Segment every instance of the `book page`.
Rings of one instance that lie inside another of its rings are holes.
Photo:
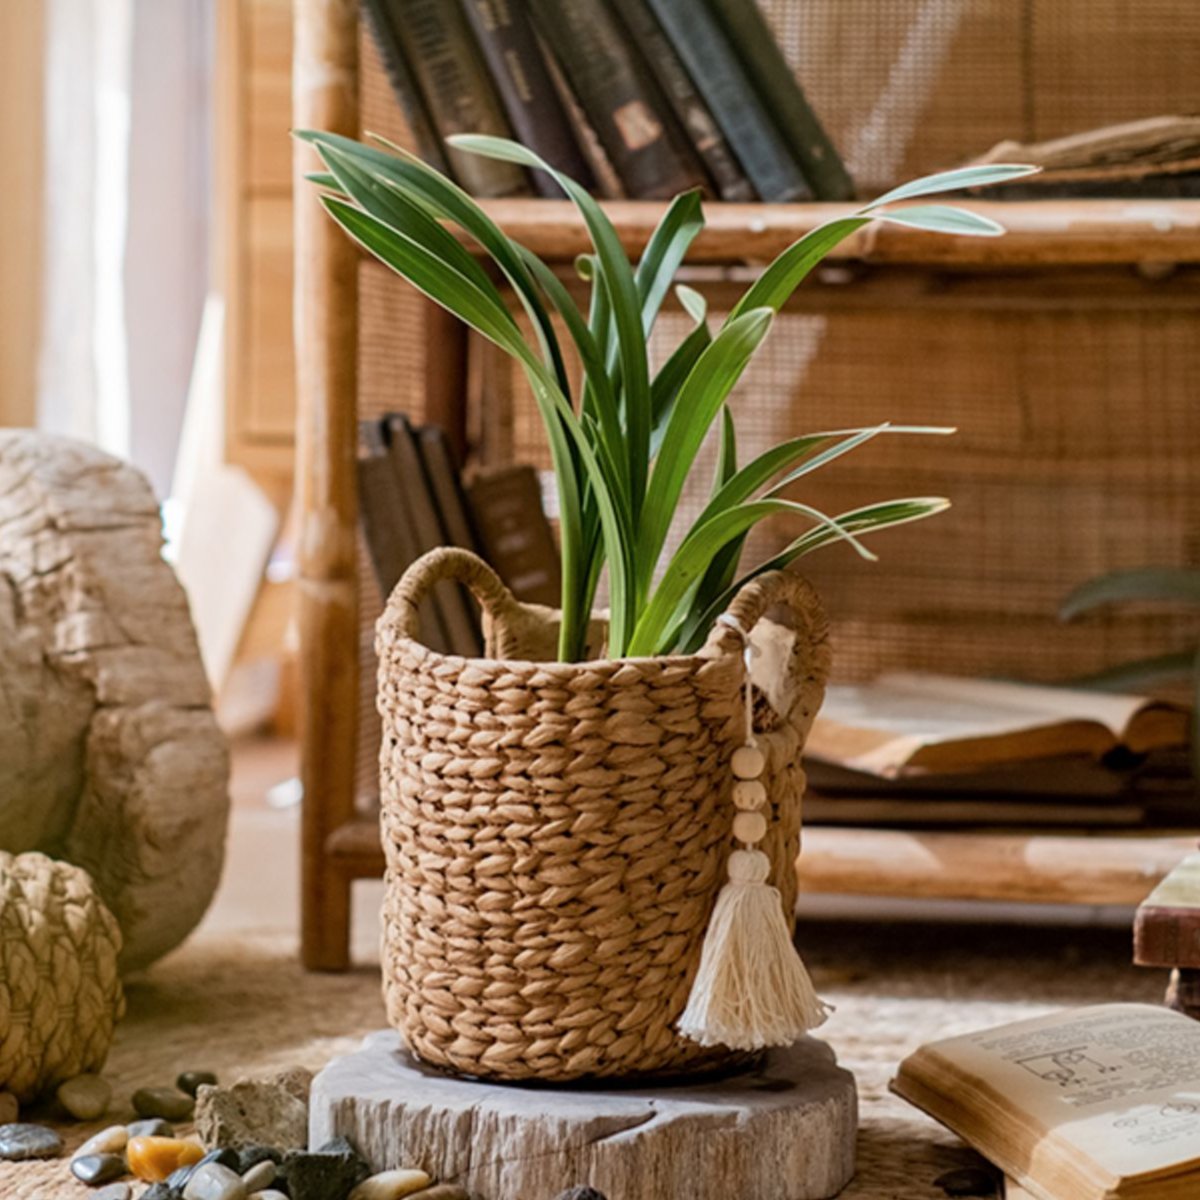
[[[919,1060],[924,1054],[941,1061],[952,1076],[981,1081],[991,1093],[1047,1131],[1026,1169],[1012,1172],[1036,1178],[1038,1158],[1050,1140],[1066,1144],[1117,1180],[1200,1164],[1200,1023],[1169,1010],[1149,1006],[1116,1004],[1079,1009],[934,1043],[903,1063],[897,1085],[903,1095],[903,1077],[910,1068],[917,1083],[944,1093],[944,1078],[933,1084]],[[963,1104],[966,1092],[955,1091],[955,1100]]]
[[[836,685],[830,686],[806,748],[811,756],[883,775],[893,774],[923,749],[985,739],[998,739],[1078,722],[1092,722],[1097,728],[1088,745],[1063,745],[1062,753],[1101,749],[1119,743],[1133,717],[1154,702],[1144,697],[918,673],[894,672],[862,685]]]

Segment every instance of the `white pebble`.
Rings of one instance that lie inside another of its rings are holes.
[[[283,1193],[274,1189],[252,1192],[248,1200],[288,1200],[288,1197]]]
[[[372,1176],[356,1186],[350,1194],[348,1200],[398,1200],[427,1188],[432,1181],[430,1176],[421,1170],[401,1168],[382,1172]]]
[[[83,1121],[93,1120],[101,1116],[108,1108],[112,1098],[112,1087],[100,1076],[93,1074],[82,1074],[64,1082],[58,1087],[56,1095],[59,1102],[71,1116]]]
[[[183,1192],[184,1200],[247,1200],[248,1191],[241,1177],[233,1170],[213,1161],[198,1167],[189,1178]]]
[[[129,1134],[127,1128],[122,1125],[113,1125],[95,1134],[78,1148],[72,1158],[95,1154],[117,1154],[123,1152],[128,1142]]]
[[[249,1192],[254,1193],[265,1190],[274,1182],[277,1172],[276,1164],[272,1160],[268,1159],[251,1166],[242,1176],[243,1183]]]

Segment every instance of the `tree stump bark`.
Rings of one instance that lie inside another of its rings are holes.
[[[624,1090],[617,1088],[507,1086],[450,1077],[421,1066],[404,1050],[398,1033],[387,1031],[368,1036],[361,1050],[331,1064],[315,1078],[310,1099],[309,1145],[317,1146],[340,1134],[349,1138],[377,1171],[402,1166],[418,1167],[440,1181],[458,1184],[482,1200],[549,1200],[575,1184],[595,1187],[614,1200],[731,1200],[823,1200],[839,1192],[853,1175],[857,1115],[854,1077],[838,1067],[825,1044],[806,1038],[790,1049],[771,1051],[760,1068],[723,1079]]]
[[[124,940],[121,968],[143,966],[177,945],[196,926],[212,899],[222,868],[229,801],[227,745],[212,715],[209,690],[183,590],[161,555],[161,524],[157,502],[138,471],[87,445],[25,431],[0,431],[0,848],[16,853],[37,850],[86,868],[120,925]]]

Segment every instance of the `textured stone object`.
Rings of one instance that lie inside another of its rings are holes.
[[[161,518],[151,489],[139,472],[89,445],[23,430],[0,430],[0,798],[0,848],[16,853],[37,850],[86,868],[123,932],[122,970],[144,965],[177,945],[201,919],[219,882],[229,801],[227,745],[210,709],[210,694],[182,586],[162,557]]]
[[[399,1036],[391,1031],[372,1034],[358,1052],[333,1062],[315,1078],[310,1101],[310,1139],[315,1145],[342,1134],[355,1144],[376,1172],[405,1165],[493,1200],[551,1200],[566,1189],[586,1183],[619,1200],[661,1200],[670,1196],[699,1200],[824,1200],[842,1189],[853,1174],[857,1111],[854,1077],[836,1065],[831,1050],[813,1038],[767,1056],[760,1068],[722,1079],[640,1089],[526,1088],[452,1078],[421,1067],[402,1049]]]
[[[312,1073],[302,1068],[295,1068],[267,1078],[240,1080],[227,1087],[199,1086],[195,1113],[196,1131],[206,1147],[222,1146],[240,1148],[255,1145],[271,1146],[286,1150],[307,1147],[308,1103]]]

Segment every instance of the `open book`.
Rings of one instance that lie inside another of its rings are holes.
[[[1200,1023],[1167,1009],[1135,1004],[1113,1004],[1071,1010],[925,1045],[903,1061],[891,1088],[961,1136],[1036,1200],[1193,1200],[1200,1195]]]
[[[865,685],[832,685],[806,745],[810,759],[885,778],[949,771],[970,771],[1002,764],[1073,756],[1090,756],[1095,761],[1121,746],[1136,755],[1187,743],[1189,716],[1184,707],[1141,697],[1046,686],[916,673],[888,673]]]

